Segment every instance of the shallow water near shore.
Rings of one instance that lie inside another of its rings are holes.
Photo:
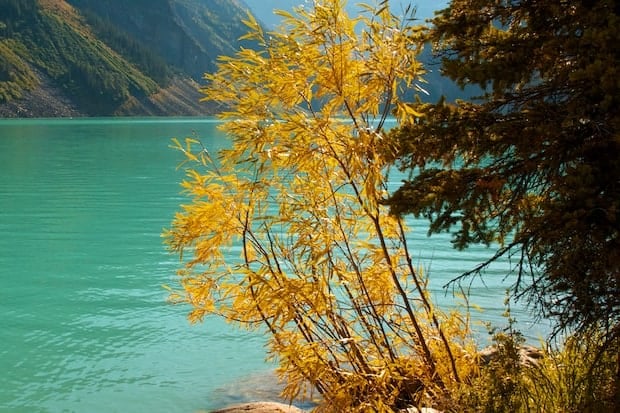
[[[185,318],[186,308],[167,304],[164,284],[174,284],[178,258],[169,254],[162,243],[161,233],[185,199],[180,193],[182,155],[169,148],[172,137],[198,136],[212,152],[228,144],[212,119],[102,119],[44,120],[0,120],[0,371],[0,412],[195,412],[265,397],[271,392],[271,383],[261,390],[257,383],[268,381],[274,365],[265,363],[264,337],[257,333],[236,330],[219,319],[207,319],[203,324],[190,326]],[[448,236],[427,238],[423,221],[413,224],[414,260],[429,269],[438,302],[450,306],[455,298],[441,289],[445,282],[489,256],[490,251],[479,247],[460,254],[451,249]],[[470,300],[484,309],[477,319],[502,325],[504,292],[510,281],[501,283],[507,264],[490,271],[485,285],[475,282]],[[512,310],[528,338],[534,340],[547,330],[534,322],[517,306]]]

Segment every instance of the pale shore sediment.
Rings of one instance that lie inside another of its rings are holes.
[[[251,403],[247,403],[239,404],[210,412],[212,413],[305,413],[306,411],[296,407],[281,403],[273,402],[255,402]]]

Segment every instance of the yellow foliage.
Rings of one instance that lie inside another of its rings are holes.
[[[317,1],[313,9],[298,9],[295,15],[283,13],[284,25],[278,33],[265,34],[252,17],[248,17],[249,37],[264,45],[260,50],[240,50],[236,56],[221,58],[218,72],[206,75],[205,99],[223,106],[221,129],[231,138],[231,147],[221,152],[216,162],[194,139],[173,145],[185,154],[190,167],[183,187],[191,200],[175,218],[166,238],[174,252],[192,252],[180,274],[183,297],[194,308],[189,318],[194,322],[211,313],[248,327],[263,327],[270,333],[270,347],[287,385],[283,394],[288,398],[308,397],[313,389],[321,395],[320,411],[387,411],[449,398],[451,386],[472,371],[472,345],[468,341],[467,320],[434,309],[427,294],[425,277],[411,265],[405,225],[382,205],[389,177],[386,156],[394,150],[384,130],[384,122],[396,106],[400,121],[407,122],[416,114],[398,100],[400,89],[417,81],[423,72],[416,59],[421,49],[417,29],[389,13],[386,1],[377,9],[354,19],[346,15],[342,1]],[[239,247],[242,256],[230,258],[231,246]]]

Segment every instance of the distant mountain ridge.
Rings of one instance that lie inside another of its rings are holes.
[[[238,39],[247,31],[241,21],[246,17],[247,5],[240,1],[230,0],[0,0],[0,117],[104,116],[121,115],[197,115],[211,112],[208,107],[200,103],[199,83],[203,72],[214,70],[218,56],[233,53],[239,46]]]
[[[243,22],[249,9],[268,29],[274,29],[279,19],[272,11],[277,8],[290,10],[304,0],[0,0],[0,117],[115,116],[195,116],[215,113],[215,108],[199,102],[202,96],[199,91],[203,73],[215,71],[218,56],[234,54],[242,44],[238,39],[248,31]],[[427,73],[429,100],[436,101],[442,93],[452,97],[468,96],[436,72]],[[431,16],[433,8],[445,5],[446,0],[420,0],[418,16],[423,19]],[[408,4],[405,0],[396,0],[390,3],[396,11]],[[349,12],[355,12],[356,2],[349,1]],[[426,50],[421,60],[430,61],[430,54]],[[428,65],[430,70],[437,69],[437,65]],[[246,41],[243,47],[255,47]]]

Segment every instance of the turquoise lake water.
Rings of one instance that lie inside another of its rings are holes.
[[[216,318],[191,327],[185,319],[186,308],[166,304],[166,292],[161,285],[174,283],[178,259],[167,252],[160,235],[184,199],[180,194],[179,183],[184,173],[176,168],[183,156],[169,147],[171,138],[196,135],[213,151],[226,145],[226,139],[216,129],[217,123],[208,119],[81,119],[77,120],[0,120],[0,412],[127,412],[172,413],[204,411],[235,402],[264,398],[270,388],[269,373],[274,367],[265,363],[264,338],[257,334],[236,330]],[[474,248],[462,254],[451,249],[448,236],[427,238],[423,222],[413,224],[414,258],[419,264],[429,268],[438,301],[448,306],[455,300],[440,288],[446,281],[492,254],[488,249]],[[501,325],[506,283],[501,282],[507,263],[490,270],[485,285],[475,282],[471,301],[484,309],[476,318]],[[531,321],[526,312],[518,307],[512,309],[527,337],[534,340],[547,329]]]

